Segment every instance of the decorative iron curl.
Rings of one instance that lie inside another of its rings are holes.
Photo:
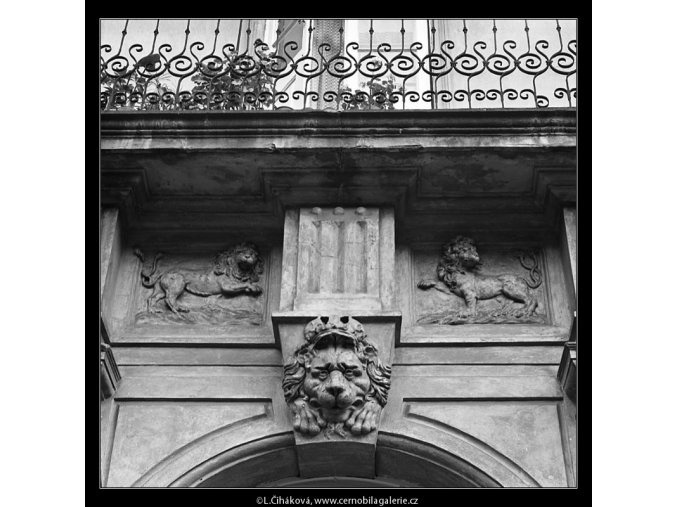
[[[295,71],[298,76],[304,77],[308,79],[318,76],[324,71],[324,67],[322,63],[316,58],[309,56],[304,56],[298,60],[294,63],[295,67]]]
[[[506,76],[515,71],[517,67],[515,60],[508,57],[508,56],[500,54],[493,54],[486,59],[486,69],[493,74],[501,76]]]
[[[367,101],[368,103],[369,98],[369,94],[363,91],[359,90],[360,91],[356,91],[353,95],[354,102],[359,103]]]
[[[374,79],[384,76],[388,71],[388,67],[377,54],[368,54],[359,60],[357,66],[361,75],[370,79]]]
[[[573,55],[569,53],[562,52],[558,52],[553,55],[550,59],[550,68],[555,72],[562,75],[570,75],[576,72],[576,61]]]
[[[468,91],[461,89],[462,90],[458,90],[453,93],[453,99],[457,102],[464,102],[467,100],[470,106],[470,94]]]
[[[342,55],[337,55],[330,59],[327,64],[326,69],[328,74],[334,77],[345,79],[355,74],[358,70],[357,66],[354,61]]]
[[[404,93],[404,97],[406,101],[407,99],[411,102],[417,102],[421,99],[421,95],[418,92],[414,91],[408,91]]]
[[[421,95],[421,99],[425,102],[432,102],[436,95],[434,91],[430,90],[425,90]]]
[[[275,102],[273,103],[287,103],[290,99],[289,95],[287,92],[281,91],[283,92],[279,92],[275,93],[273,101]]]
[[[176,103],[177,97],[175,93],[170,92],[166,92],[162,94],[161,99],[164,105],[169,106],[173,105]]]
[[[548,67],[547,58],[543,58],[542,54],[533,53],[527,52],[529,53],[524,53],[517,58],[517,65],[522,73],[533,75],[539,75],[545,72]],[[546,41],[538,41],[542,43]]]
[[[470,98],[469,100],[474,99],[478,101],[482,101],[485,100],[486,96],[486,92],[483,90],[479,89],[475,88],[477,89],[472,89],[469,94]]]
[[[183,54],[179,54],[170,59],[167,64],[167,71],[173,76],[181,78],[189,77],[191,75],[196,71],[198,67],[197,62],[193,61],[189,56]]]
[[[325,102],[329,103],[333,103],[334,101],[338,101],[339,95],[337,92],[331,91],[327,91],[323,93],[322,97]]]
[[[100,106],[102,110],[133,109],[269,109],[311,107],[320,101],[320,94],[309,89],[315,87],[309,81],[323,75],[339,79],[338,90],[322,92],[322,102],[359,107],[391,108],[392,104],[401,102],[402,109],[409,105],[457,102],[459,107],[473,108],[473,101],[500,107],[513,107],[517,99],[530,100],[536,108],[574,104],[578,94],[573,82],[577,69],[577,43],[574,39],[564,44],[558,23],[558,44],[542,40],[530,44],[527,26],[527,51],[520,54],[515,40],[497,41],[495,25],[492,44],[493,54],[487,51],[489,39],[469,43],[464,29],[463,52],[454,55],[456,43],[449,39],[435,45],[435,50],[425,53],[423,43],[416,41],[404,47],[404,27],[401,31],[403,47],[395,53],[390,43],[377,41],[377,33],[371,38],[367,53],[361,53],[358,42],[350,42],[340,48],[324,43],[318,45],[304,44],[307,50],[294,59],[301,45],[296,41],[288,41],[283,46],[273,47],[258,39],[239,54],[234,44],[228,43],[217,49],[218,25],[212,42],[188,41],[190,22],[176,52],[169,43],[156,48],[157,26],[151,48],[135,44],[125,48],[126,25],[119,44],[100,45]],[[508,75],[531,76],[533,86],[529,89],[503,88]],[[539,88],[540,76],[551,70],[563,79],[544,94]],[[368,80],[368,91],[342,92],[349,78],[358,76]],[[279,81],[295,75],[302,89],[278,91]],[[482,90],[471,79],[479,75],[498,75],[498,82],[489,85],[483,80]],[[443,76],[468,78],[460,90],[447,89],[454,80],[445,80]],[[419,72],[431,77],[430,89],[416,85]],[[386,91],[371,86],[379,78],[393,78]],[[291,103],[291,98],[303,100],[303,106]],[[170,94],[166,86],[174,88]]]
[[[437,92],[437,100],[440,101],[447,103],[453,101],[453,95],[450,91],[446,90],[441,90]]]
[[[492,101],[501,100],[503,95],[500,90],[496,89],[488,89],[490,90],[486,90],[484,98],[489,101]]]
[[[470,77],[480,74],[484,69],[485,66],[483,61],[476,56],[466,52],[465,52],[458,55],[454,62],[454,67],[457,72],[465,76]]]
[[[130,76],[135,71],[135,67],[131,65],[128,59],[124,56],[116,55],[105,62],[102,68],[103,73],[110,78],[121,78]]]
[[[390,102],[389,98],[389,94],[388,94],[381,92],[377,92],[377,93],[373,95],[372,100],[377,104],[382,105],[386,103],[386,102]]]
[[[421,61],[401,54],[394,57],[390,62],[390,70],[392,74],[398,77],[406,79],[415,75],[421,67]]]
[[[199,73],[208,78],[212,79],[219,78],[226,75],[229,67],[226,64],[222,58],[212,54],[204,57],[198,61],[198,69]]]
[[[453,65],[451,61],[447,60],[443,54],[437,53],[431,53],[422,58],[422,69],[425,73],[438,78],[447,74],[453,69]]]
[[[519,97],[522,99],[528,100],[530,97],[533,98],[535,103],[538,108],[548,107],[549,103],[548,98],[542,95],[538,95],[533,89],[524,89],[519,92]]]

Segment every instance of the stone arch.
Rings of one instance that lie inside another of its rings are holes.
[[[507,481],[503,478],[510,474],[504,470],[494,477],[477,466],[448,451],[439,448],[429,443],[400,434],[384,433],[379,434],[376,447],[376,477],[372,479],[349,477],[300,478],[293,432],[286,431],[268,435],[236,446],[214,455],[188,470],[181,471],[173,470],[170,462],[163,474],[165,483],[158,482],[159,476],[141,485],[138,480],[136,485],[186,487],[466,487],[537,486],[519,480]],[[498,459],[494,465],[499,468],[504,466]]]

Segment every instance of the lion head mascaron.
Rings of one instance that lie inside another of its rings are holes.
[[[299,347],[285,365],[283,385],[285,399],[290,406],[294,416],[294,428],[301,433],[313,436],[323,429],[328,439],[333,433],[345,438],[344,427],[356,435],[366,434],[376,429],[382,407],[386,405],[391,373],[390,367],[381,363],[375,346],[366,340],[366,334],[361,324],[350,317],[324,317],[316,318],[307,324],[304,331],[305,343]]]

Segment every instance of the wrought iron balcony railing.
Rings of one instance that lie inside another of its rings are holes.
[[[575,37],[575,20],[338,20],[104,20],[101,25],[100,100],[102,110],[171,110],[390,109],[576,107],[576,39],[565,37],[563,31]]]

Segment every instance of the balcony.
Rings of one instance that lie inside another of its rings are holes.
[[[571,108],[576,106],[576,20],[335,20],[171,20],[101,20],[100,103],[101,111],[205,111],[328,110],[332,111],[383,110]]]

